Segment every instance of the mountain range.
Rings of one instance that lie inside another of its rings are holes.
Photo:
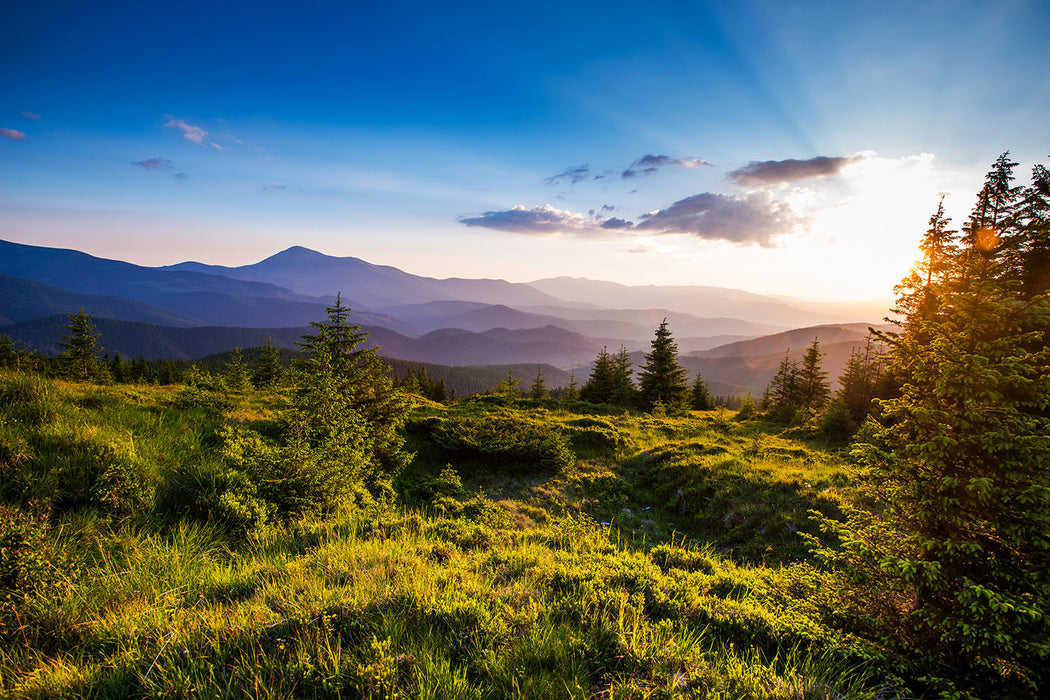
[[[575,371],[579,382],[586,378],[590,362],[603,345],[614,351],[623,345],[641,365],[655,328],[665,317],[679,345],[683,366],[708,378],[715,393],[755,392],[759,381],[763,387],[789,347],[800,352],[817,336],[828,353],[827,367],[833,376],[853,348],[863,345],[868,322],[879,320],[871,305],[847,306],[770,297],[738,290],[699,286],[637,286],[575,278],[557,278],[519,284],[496,279],[427,278],[351,257],[332,257],[297,245],[252,265],[228,267],[189,262],[163,267],[146,267],[78,252],[0,241],[0,331],[43,351],[56,352],[67,314],[82,308],[95,318],[103,348],[123,355],[192,360],[237,348],[260,345],[269,338],[280,347],[292,348],[311,322],[323,320],[337,293],[353,310],[351,319],[369,333],[368,344],[388,358],[449,366],[543,364]]]

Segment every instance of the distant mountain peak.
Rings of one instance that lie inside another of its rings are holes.
[[[297,245],[294,245],[263,260],[287,259],[291,258],[298,259],[314,259],[327,258],[331,257],[318,251]]]

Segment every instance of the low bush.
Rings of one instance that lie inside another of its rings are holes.
[[[61,567],[57,565],[63,557],[49,535],[50,527],[47,510],[37,502],[32,502],[27,510],[0,505],[0,615],[10,609],[15,609],[26,599],[53,588],[60,578]]]
[[[557,472],[575,463],[575,456],[564,434],[551,425],[514,417],[494,416],[479,418],[458,417],[446,419],[434,425],[431,432],[431,439],[446,452],[482,466],[504,470],[534,470]]]

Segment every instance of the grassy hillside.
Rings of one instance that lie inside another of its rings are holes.
[[[0,378],[0,466],[4,473],[0,524],[0,695],[19,697],[501,697],[898,698],[897,669],[878,650],[839,625],[818,572],[796,532],[813,530],[805,512],[814,508],[834,516],[845,473],[838,455],[720,411],[659,419],[587,404],[481,399],[447,407],[418,400],[405,429],[416,459],[397,479],[398,502],[350,507],[249,531],[232,530],[225,519],[187,506],[186,495],[229,477],[230,426],[280,432],[277,395],[259,391],[220,396],[178,387],[97,387],[5,373]]]

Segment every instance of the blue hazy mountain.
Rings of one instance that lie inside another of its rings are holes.
[[[228,267],[186,262],[159,269],[174,271],[204,273],[223,276],[233,279],[278,285],[304,295],[327,295],[340,291],[345,296],[368,308],[446,300],[478,301],[490,304],[522,305],[556,303],[561,301],[527,285],[492,279],[437,279],[413,275],[391,266],[376,265],[357,258],[329,256],[300,246],[294,246],[256,263],[238,267]]]
[[[92,316],[144,322],[179,327],[207,325],[203,320],[161,306],[123,297],[78,293],[32,280],[0,274],[0,320],[0,324],[15,323],[58,314],[76,313],[81,309]]]

